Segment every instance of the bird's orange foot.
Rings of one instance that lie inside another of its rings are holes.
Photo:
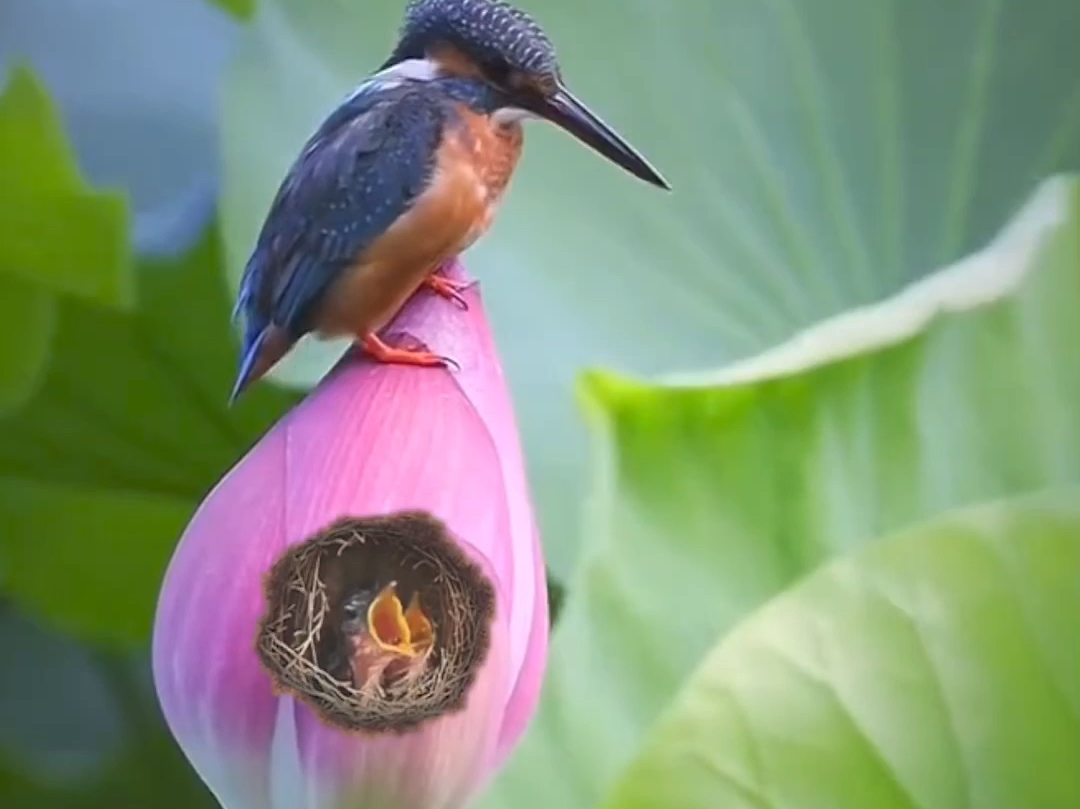
[[[426,350],[412,350],[389,346],[374,334],[369,334],[364,339],[363,343],[364,351],[374,359],[382,363],[410,365],[429,367],[450,367],[459,368],[458,364],[450,358],[438,355]]]
[[[468,310],[468,305],[461,293],[469,287],[470,282],[453,281],[439,274],[432,274],[425,279],[424,285],[439,295],[453,302],[463,310]]]

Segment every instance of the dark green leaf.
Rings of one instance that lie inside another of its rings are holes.
[[[0,248],[0,413],[12,410],[32,395],[41,377],[48,357],[56,316],[53,294],[69,293],[106,305],[125,307],[133,303],[127,208],[122,195],[90,189],[79,171],[56,110],[40,82],[26,67],[14,67],[0,98]]]
[[[0,275],[12,274],[57,293],[69,293],[109,306],[130,307],[135,301],[128,237],[128,212],[124,196],[118,192],[101,192],[90,188],[82,177],[63,131],[59,115],[41,84],[27,68],[15,67],[0,100],[0,247]]]
[[[94,640],[130,639],[135,642],[149,637],[152,621],[151,611],[165,567],[167,545],[161,539],[179,536],[191,511],[191,499],[148,493],[0,479],[0,533],[3,537],[3,560],[7,595],[76,636]]]
[[[24,403],[36,388],[43,374],[51,345],[55,324],[56,307],[52,295],[42,287],[16,276],[0,273],[0,346],[6,347],[0,350],[0,413],[8,412]]]
[[[212,231],[182,260],[144,265],[140,273],[139,308],[131,313],[111,310],[73,299],[59,300],[59,322],[48,374],[38,394],[17,414],[0,421],[0,562],[5,588],[25,606],[57,625],[102,641],[143,642],[147,639],[160,577],[184,522],[208,490],[294,399],[264,385],[256,387],[232,410],[225,405],[237,361],[216,233]]]

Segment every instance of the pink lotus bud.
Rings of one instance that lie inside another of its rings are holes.
[[[153,642],[153,671],[167,723],[196,770],[227,809],[438,809],[464,806],[502,762],[534,712],[546,657],[548,622],[544,567],[528,494],[514,415],[476,286],[464,292],[468,312],[423,291],[413,298],[391,329],[457,361],[458,371],[377,364],[350,355],[307,399],[278,423],[211,491],[185,531],[168,570],[158,606]]]

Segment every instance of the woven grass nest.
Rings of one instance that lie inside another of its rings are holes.
[[[386,516],[342,519],[307,540],[288,549],[269,571],[264,584],[266,609],[257,631],[256,653],[273,678],[276,692],[290,693],[306,703],[328,724],[348,731],[409,731],[428,719],[463,708],[467,693],[490,648],[489,626],[494,615],[494,588],[483,571],[462,552],[441,521],[424,512],[404,512]],[[376,593],[392,581],[406,601],[416,596],[432,627],[434,640],[418,674],[401,681],[380,682],[377,694],[355,682],[350,664],[352,641],[345,629],[343,604],[358,593]]]

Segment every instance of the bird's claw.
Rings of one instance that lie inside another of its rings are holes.
[[[429,367],[444,367],[458,371],[462,370],[458,362],[449,357],[433,353],[425,349],[407,349],[388,345],[376,335],[370,334],[365,338],[363,346],[366,353],[377,361],[390,364],[399,364]]]
[[[454,281],[437,274],[432,274],[425,279],[424,285],[440,296],[451,301],[465,312],[470,308],[462,293],[470,286],[470,282],[462,282]]]
[[[460,373],[461,367],[459,363],[451,357],[439,355],[432,355],[437,357],[441,362],[448,370],[452,370]]]

